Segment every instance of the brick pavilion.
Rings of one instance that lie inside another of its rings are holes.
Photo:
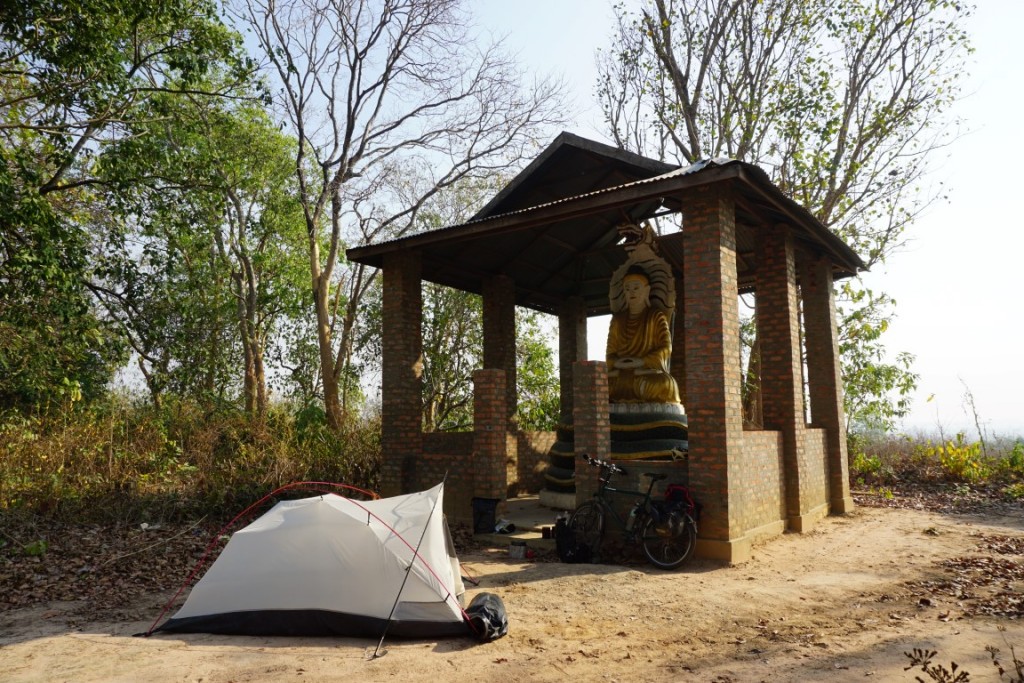
[[[587,360],[587,317],[609,313],[608,284],[611,273],[625,261],[617,226],[670,214],[681,214],[681,230],[658,237],[659,252],[671,265],[676,281],[676,307],[671,368],[689,418],[689,455],[687,461],[634,463],[629,472],[668,471],[673,481],[687,481],[703,506],[697,554],[736,563],[749,557],[752,542],[787,530],[806,531],[825,515],[851,510],[833,282],[865,268],[857,254],[751,164],[718,158],[679,168],[564,132],[467,223],[348,251],[348,259],[383,269],[382,493],[387,496],[433,486],[447,473],[446,512],[452,518],[470,519],[472,497],[501,499],[543,486],[539,471],[555,433],[527,433],[516,427],[515,306],[522,306],[558,316],[562,423],[575,425],[575,449],[605,460],[610,452],[606,363]],[[421,427],[421,282],[425,280],[482,295],[483,302],[484,367],[474,373],[474,432],[424,433]],[[743,424],[739,299],[741,292],[754,294],[760,343],[760,382],[763,426]],[[596,488],[596,469],[577,467],[577,495],[580,502]]]

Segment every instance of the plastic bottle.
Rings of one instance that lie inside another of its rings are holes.
[[[631,531],[635,524],[638,513],[639,504],[632,507],[627,518],[625,523],[625,527],[626,531]]]

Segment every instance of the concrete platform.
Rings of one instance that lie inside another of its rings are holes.
[[[506,500],[499,504],[496,518],[509,520],[515,527],[515,531],[507,534],[492,533],[474,534],[474,541],[491,544],[495,547],[509,546],[513,540],[526,542],[528,548],[551,550],[555,548],[554,538],[543,539],[543,527],[554,527],[555,521],[559,514],[566,514],[564,510],[551,508],[542,504],[538,496],[530,495]]]

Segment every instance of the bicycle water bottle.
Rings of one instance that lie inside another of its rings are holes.
[[[626,520],[625,525],[625,529],[627,532],[632,530],[635,524],[639,508],[640,507],[639,503],[632,507]]]

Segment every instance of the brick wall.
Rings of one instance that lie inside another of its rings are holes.
[[[440,481],[445,480],[444,511],[450,520],[468,523],[472,521],[471,499],[474,495],[474,474],[472,464],[472,457],[474,436],[472,432],[460,433],[424,433],[423,438],[423,449],[422,457],[418,459],[416,471],[417,479],[416,486],[411,490],[422,490],[435,485]]]
[[[828,470],[826,457],[827,443],[827,434],[825,429],[806,429],[805,436],[804,462],[801,468],[804,474],[802,481],[801,498],[805,501],[804,505],[809,510],[818,509],[829,502],[828,479]]]
[[[743,437],[743,450],[739,456],[744,464],[741,483],[737,488],[737,514],[739,526],[746,532],[785,520],[786,516],[783,492],[783,439],[781,433],[776,431],[745,431]]]
[[[786,507],[789,524],[801,524],[800,518],[812,509],[805,495],[808,461],[804,444],[805,420],[795,253],[792,235],[787,228],[767,228],[760,232],[760,255],[756,275],[757,323],[761,346],[760,365],[763,417],[765,430],[777,430],[782,433]]]
[[[515,283],[510,277],[499,275],[485,280],[482,289],[483,321],[483,366],[487,369],[499,369],[505,372],[505,405],[507,412],[506,419],[510,422],[514,422],[517,407],[516,368]]]
[[[573,413],[573,364],[578,361],[587,359],[587,322],[584,302],[581,297],[571,297],[564,302],[559,312],[559,368],[560,390],[560,424],[571,424]]]

